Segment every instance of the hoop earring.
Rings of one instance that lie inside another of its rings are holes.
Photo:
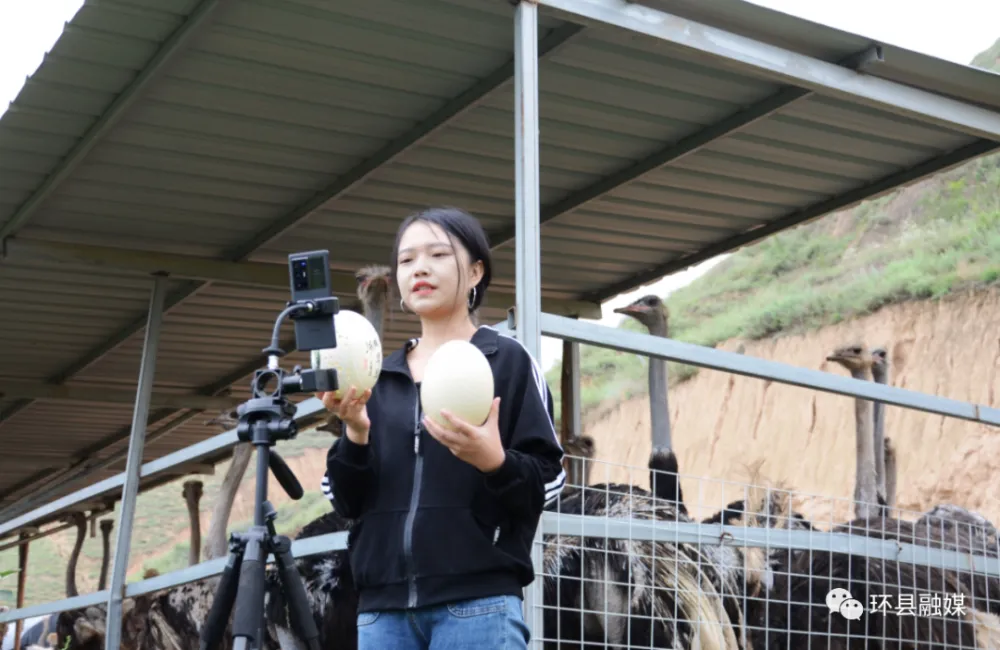
[[[400,300],[400,308],[403,313],[407,312],[407,311],[403,297]]]
[[[470,295],[468,301],[468,310],[472,311],[474,307],[476,296],[476,289],[474,286],[471,290]]]

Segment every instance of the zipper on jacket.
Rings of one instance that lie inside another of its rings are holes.
[[[405,561],[407,569],[409,586],[408,607],[413,608],[417,607],[417,592],[415,578],[415,567],[413,557],[412,540],[414,523],[419,497],[422,479],[423,458],[420,452],[420,402],[418,393],[414,406],[415,421],[414,426],[414,446],[415,464],[409,508],[405,522],[403,543]]]

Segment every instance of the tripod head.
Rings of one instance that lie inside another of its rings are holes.
[[[268,357],[267,368],[255,371],[251,384],[252,398],[238,407],[238,439],[255,445],[259,452],[265,447],[273,447],[277,441],[293,439],[299,433],[294,417],[296,407],[286,397],[294,393],[332,391],[338,388],[337,374],[335,369],[305,370],[296,365],[292,374],[280,368],[279,359],[286,354],[279,344],[280,328],[285,319],[290,317],[295,321],[296,349],[307,351],[337,347],[335,316],[339,311],[339,301],[331,292],[328,250],[289,254],[289,271],[292,298],[275,320],[270,345],[262,350]],[[268,466],[290,497],[296,500],[302,497],[302,488],[295,476],[276,452],[269,452]],[[262,525],[264,520],[255,518],[255,525]],[[259,499],[256,507],[263,507]]]
[[[262,350],[268,357],[267,367],[256,371],[251,382],[252,397],[238,407],[238,440],[254,444],[258,453],[253,527],[246,533],[230,535],[230,557],[222,575],[213,605],[201,634],[201,650],[217,648],[234,603],[239,602],[233,624],[233,650],[258,650],[263,646],[265,569],[268,554],[274,554],[283,588],[287,593],[292,625],[312,650],[318,650],[318,632],[309,609],[305,589],[292,557],[288,538],[276,534],[273,523],[277,515],[267,499],[267,472],[272,472],[287,494],[295,501],[304,496],[301,484],[281,457],[270,449],[280,440],[293,439],[299,431],[294,418],[297,407],[289,401],[288,394],[331,391],[338,388],[336,369],[303,369],[297,365],[291,374],[280,367],[279,359],[285,355],[279,344],[280,327],[287,317],[295,321],[296,349],[306,351],[337,347],[334,317],[339,310],[339,301],[331,292],[328,250],[289,254],[289,267],[292,298],[275,320],[270,345]]]

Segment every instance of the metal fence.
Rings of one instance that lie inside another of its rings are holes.
[[[650,647],[660,631],[686,647],[747,647],[739,641],[760,632],[765,645],[782,632],[768,611],[781,609],[810,629],[826,620],[824,631],[831,639],[853,615],[810,597],[794,602],[802,587],[787,568],[798,564],[780,560],[782,549],[815,570],[814,558],[834,554],[846,559],[848,577],[853,563],[869,571],[874,561],[908,572],[909,581],[875,585],[875,589],[913,590],[917,609],[926,601],[938,609],[927,613],[925,626],[882,623],[897,630],[894,642],[962,647],[974,631],[992,630],[986,616],[1000,599],[990,597],[993,577],[1000,576],[996,539],[976,547],[883,534],[884,540],[848,532],[826,532],[783,525],[771,509],[773,490],[764,487],[765,524],[728,525],[699,523],[670,516],[671,507],[658,505],[630,490],[616,498],[622,506],[612,509],[610,489],[568,486],[560,505],[597,493],[590,510],[578,502],[578,512],[545,512],[536,536],[533,557],[537,578],[525,593],[525,610],[536,648],[557,634],[597,630],[604,642]],[[1000,409],[967,403],[541,313],[540,284],[537,4],[519,1],[515,10],[516,250],[516,317],[511,329],[534,357],[539,358],[542,335],[665,359],[999,426]],[[221,574],[225,557],[126,585],[125,575],[139,477],[158,473],[237,443],[233,430],[149,463],[140,464],[163,302],[162,280],[154,282],[127,467],[123,473],[0,524],[0,533],[9,532],[109,488],[123,488],[109,590],[0,613],[0,623],[102,603],[108,604],[106,648],[116,648],[121,626],[122,600]],[[654,10],[608,0],[538,0],[541,4],[664,39],[683,40]],[[831,65],[829,69],[795,65],[783,51],[781,74],[798,75],[804,86],[856,84],[851,92],[872,95],[878,102],[893,84],[856,85],[858,76]],[[294,541],[293,555],[301,557],[345,548],[346,532]],[[915,91],[900,99],[914,110],[933,115],[952,107],[925,101],[929,95]],[[733,39],[713,41],[708,34],[689,46],[710,50],[740,47]],[[300,404],[297,418],[309,417],[323,406],[312,398]],[[963,602],[966,614],[956,614],[956,596],[967,582],[972,598]],[[799,576],[809,584],[818,576],[829,583],[841,574],[811,572]],[[558,568],[563,559],[576,557],[579,575]],[[563,586],[576,593],[576,601],[558,601]],[[744,500],[749,504],[760,490],[744,485]],[[978,119],[972,109],[947,119]],[[554,596],[542,592],[544,583],[554,581]],[[758,60],[760,66],[780,65],[765,57]],[[932,593],[936,579],[951,580]],[[929,622],[940,608],[940,627]],[[560,614],[550,623],[548,618],[556,605]],[[869,640],[874,634],[870,625],[863,630]],[[787,587],[786,593],[776,593],[775,585]],[[585,614],[585,605],[601,604]],[[758,550],[756,565],[749,559]]]

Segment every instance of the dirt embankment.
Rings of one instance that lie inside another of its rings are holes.
[[[691,380],[672,389],[669,394],[673,440],[683,475],[682,488],[692,515],[703,517],[742,495],[743,466],[757,459],[765,459],[764,475],[808,496],[795,499],[796,507],[820,525],[849,517],[855,470],[854,398],[704,369]],[[846,375],[841,367],[825,361],[826,354],[836,346],[860,339],[871,346],[886,345],[890,352],[892,385],[971,403],[1000,408],[1000,292],[993,291],[955,297],[947,300],[896,305],[859,319],[830,326],[809,334],[743,343],[745,355]],[[898,457],[898,508],[922,512],[937,503],[952,502],[978,511],[995,522],[1000,521],[1000,493],[990,488],[1000,466],[1000,428],[892,406],[886,406],[886,435],[894,440]],[[584,431],[596,440],[597,454],[590,483],[630,480],[648,488],[648,477],[643,470],[650,449],[648,399],[644,397],[611,406],[585,419]],[[731,341],[719,347],[735,351],[741,342]]]

